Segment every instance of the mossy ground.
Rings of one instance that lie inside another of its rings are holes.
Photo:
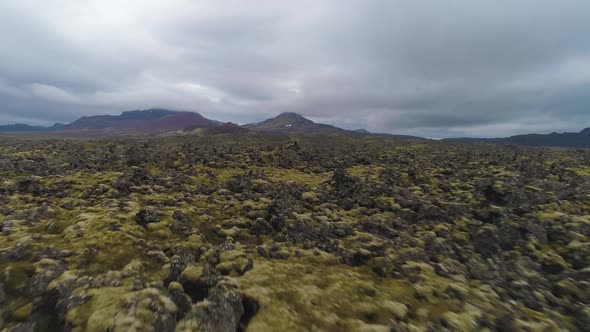
[[[111,271],[120,271],[133,261],[141,262],[142,269],[133,276],[122,277],[118,286],[75,289],[71,296],[83,295],[89,299],[71,307],[65,317],[76,331],[101,331],[113,326],[113,316],[122,322],[130,316],[117,314],[131,302],[153,294],[152,303],[167,306],[168,289],[163,285],[178,247],[186,248],[195,257],[183,279],[195,280],[218,248],[230,238],[237,247],[220,255],[217,269],[235,280],[244,296],[258,304],[258,310],[248,323],[247,331],[284,330],[340,331],[347,330],[388,330],[395,326],[406,332],[441,328],[460,331],[482,328],[497,329],[505,312],[515,313],[507,320],[518,330],[580,330],[581,318],[575,314],[588,306],[587,285],[580,280],[588,266],[590,217],[588,152],[457,145],[434,142],[419,143],[393,140],[334,137],[324,139],[271,137],[241,139],[218,137],[161,138],[145,141],[81,141],[13,142],[0,145],[1,208],[0,213],[0,279],[7,297],[2,301],[4,327],[12,327],[32,317],[34,296],[31,290],[37,263],[47,248],[67,254],[54,259],[64,264],[66,273],[97,278]],[[158,220],[142,226],[136,219],[141,210],[155,211]],[[151,311],[138,303],[135,319],[151,324]],[[137,275],[153,287],[145,294],[133,289]],[[25,242],[30,247],[21,255],[14,249]],[[133,155],[131,147],[139,148],[141,154]]]

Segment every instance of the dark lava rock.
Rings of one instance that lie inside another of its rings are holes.
[[[240,325],[240,322],[245,312],[243,304],[243,297],[237,286],[229,281],[225,280],[220,282],[210,290],[205,304],[198,306],[194,306],[192,310],[186,315],[185,319],[180,321],[176,330],[185,331],[208,331],[231,332],[237,331]]]
[[[22,180],[17,183],[17,190],[19,193],[26,194],[30,194],[34,196],[39,196],[43,194],[45,190],[44,186],[43,185],[39,180],[31,178],[27,178]]]
[[[187,263],[182,260],[180,256],[176,255],[170,259],[170,264],[169,273],[167,277],[166,277],[164,281],[164,285],[167,286],[173,281],[177,281],[183,271],[186,267]]]
[[[25,258],[30,254],[32,249],[31,245],[27,242],[19,242],[12,247],[5,249],[0,249],[0,261],[7,260],[21,260]]]
[[[249,232],[253,235],[267,235],[272,234],[274,230],[271,224],[267,221],[261,218],[259,218],[253,221],[249,221],[247,225]]]
[[[515,247],[518,242],[521,238],[522,229],[519,229],[518,225],[509,222],[505,222],[500,225],[498,232],[498,237],[499,245],[505,250],[509,250]]]
[[[174,211],[174,213],[172,213],[172,222],[170,225],[170,229],[174,234],[183,235],[187,235],[191,233],[191,230],[187,219],[182,212],[178,211]]]
[[[483,257],[488,258],[492,257],[498,254],[500,251],[498,236],[498,231],[496,227],[492,225],[484,225],[477,230],[474,236],[473,240],[473,244],[476,252],[480,253]]]
[[[158,213],[152,210],[141,209],[135,216],[135,219],[138,224],[144,228],[147,229],[147,225],[150,223],[155,223],[160,221],[160,217]]]
[[[190,310],[192,306],[192,301],[190,297],[184,293],[184,289],[182,285],[176,282],[172,282],[168,287],[170,299],[176,304],[177,308],[177,320],[183,319]]]

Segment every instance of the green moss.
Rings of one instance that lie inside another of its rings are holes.
[[[65,317],[73,331],[88,331],[92,332],[113,331],[126,331],[135,330],[140,331],[153,328],[158,316],[167,317],[174,317],[176,307],[173,302],[162,294],[157,289],[149,288],[138,291],[130,292],[127,287],[108,288],[80,290],[75,292],[90,297],[89,301],[81,305],[72,308]]]
[[[503,170],[505,171],[499,171],[494,175],[500,178],[515,178],[519,176],[520,174],[516,172],[511,171],[507,171]]]
[[[578,175],[581,176],[590,176],[590,167],[585,166],[581,166],[581,167],[572,168],[570,169]]]
[[[302,195],[302,199],[309,203],[315,203],[319,201],[317,194],[313,192],[304,192]]]
[[[169,291],[173,291],[184,292],[184,289],[182,285],[178,282],[171,282],[168,287],[168,288]]]
[[[308,173],[297,170],[267,167],[257,167],[254,169],[264,171],[267,177],[273,181],[278,182],[293,182],[310,187],[316,187],[320,185],[325,181],[331,177],[331,173],[328,172],[320,174]]]
[[[75,291],[74,294],[88,296],[91,300],[81,305],[74,307],[67,313],[66,318],[69,323],[73,327],[72,331],[104,331],[109,329],[112,325],[112,320],[119,311],[119,306],[122,302],[122,298],[128,291],[122,288],[111,288],[92,289]],[[88,320],[92,317],[92,321]]]
[[[385,279],[377,277],[367,269],[352,268],[338,264],[311,263],[304,254],[302,259],[292,258],[286,261],[272,261],[254,260],[254,270],[236,279],[247,296],[256,300],[260,305],[259,311],[248,326],[248,331],[298,329],[319,329],[329,331],[336,331],[340,329],[334,322],[343,322],[347,320],[358,320],[375,324],[387,324],[392,317],[406,317],[409,305],[414,308],[425,307],[429,313],[427,318],[435,321],[445,311],[456,307],[455,301],[440,300],[433,304],[422,302],[414,297],[411,283],[405,280]],[[431,270],[428,274],[428,287],[441,290],[448,282],[443,282]],[[342,298],[347,298],[343,303]]]
[[[473,331],[477,329],[478,325],[478,320],[483,314],[480,310],[472,306],[468,305],[465,311],[460,313],[448,312],[444,313],[441,317],[445,324],[451,328],[456,331]]]
[[[32,303],[29,303],[25,305],[16,310],[12,315],[12,319],[13,318],[18,321],[25,321],[30,317],[32,309]]]
[[[535,192],[540,192],[544,191],[540,188],[533,186],[528,185],[524,187],[524,189]]]
[[[380,182],[380,174],[384,169],[384,165],[358,165],[347,168],[346,171],[350,176],[354,176],[363,179],[367,178],[373,181]]]
[[[27,293],[27,289],[29,285],[30,279],[34,272],[34,264],[28,261],[20,261],[16,262],[0,262],[0,273],[7,293],[18,294]]]
[[[200,266],[191,265],[187,267],[186,267],[181,274],[180,278],[183,280],[194,282],[198,281],[203,275],[203,268]]]
[[[128,217],[131,222],[119,224],[121,229],[117,231],[109,231],[108,226],[112,223],[118,223],[116,220],[106,218],[101,214],[106,212],[103,209],[102,213],[93,212],[89,212],[73,215],[75,222],[64,230],[62,239],[58,239],[53,243],[56,247],[71,250],[79,254],[68,258],[68,259],[74,269],[84,269],[89,271],[98,272],[112,270],[118,270],[122,268],[128,263],[130,259],[136,259],[140,258],[141,248],[134,245],[135,239],[142,235],[142,229],[131,219],[132,212]]]
[[[554,211],[552,212],[540,212],[536,213],[537,218],[543,221],[546,220],[552,220],[557,219],[566,215],[563,213],[558,211]]]

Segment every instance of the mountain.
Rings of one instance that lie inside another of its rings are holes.
[[[509,144],[533,146],[563,147],[576,148],[590,148],[590,128],[587,128],[577,133],[572,133],[568,132],[564,133],[558,133],[554,132],[550,134],[531,134],[517,135],[505,138],[491,138],[487,139],[481,138],[455,138],[445,139],[445,141],[449,141],[469,143],[474,142],[484,142],[502,144]]]
[[[590,128],[587,128],[577,133],[572,133],[568,132],[564,133],[558,133],[554,132],[546,135],[538,134],[517,135],[499,140],[503,143],[518,144],[524,145],[539,146],[573,147],[576,148],[590,148]]]
[[[265,120],[261,122],[243,125],[242,127],[253,131],[259,131],[273,133],[311,134],[321,134],[344,133],[351,132],[346,130],[329,125],[316,123],[306,118],[299,114],[291,112],[285,112],[287,113],[282,113],[275,117]]]
[[[403,135],[382,134],[372,133],[364,129],[348,130],[329,125],[314,122],[306,118],[299,114],[291,112],[285,112],[273,118],[268,119],[261,122],[243,125],[242,127],[253,131],[282,134],[312,135],[316,134],[323,135],[338,134],[356,136],[385,137],[412,140],[425,140],[425,138],[413,136]]]
[[[151,132],[165,132],[183,130],[191,130],[197,128],[210,128],[218,125],[218,121],[209,120],[198,113],[190,112],[183,112],[161,109],[151,109],[147,110],[139,110],[124,112],[120,115],[116,116],[110,115],[104,115],[84,117],[64,126],[63,130],[103,130],[108,129],[131,130]]]
[[[0,132],[40,132],[60,130],[65,125],[60,123],[56,123],[50,127],[38,126],[33,126],[25,124],[0,125]]]
[[[21,124],[15,125],[0,126],[0,131],[20,131],[24,132],[39,131],[45,132],[50,131],[68,133],[76,133],[89,134],[138,132],[153,133],[160,133],[180,131],[192,131],[198,129],[206,129],[200,133],[223,134],[245,134],[249,132],[262,132],[274,134],[315,135],[326,135],[337,134],[359,136],[383,136],[407,139],[423,139],[418,137],[383,134],[373,134],[363,129],[347,130],[333,126],[314,122],[297,113],[287,112],[261,122],[244,125],[240,126],[230,122],[224,123],[206,118],[198,113],[155,108],[154,109],[126,111],[118,115],[106,115],[84,116],[68,124],[56,124],[50,127],[38,127]]]

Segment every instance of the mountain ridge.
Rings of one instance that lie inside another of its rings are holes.
[[[481,142],[499,144],[508,144],[532,146],[563,147],[570,148],[590,148],[590,127],[582,129],[580,132],[565,132],[561,133],[553,132],[549,134],[523,134],[502,138],[469,138],[465,137],[457,138],[451,138],[443,139],[443,141],[466,143],[474,143]]]
[[[195,112],[177,111],[162,109],[149,109],[147,110],[137,110],[124,112],[119,115],[102,115],[83,117],[65,126],[62,130],[94,130],[117,129],[136,130],[150,132],[162,132],[194,129],[195,128],[207,128],[214,127],[218,125],[216,121],[210,120]]]
[[[160,133],[181,131],[188,132],[198,129],[208,129],[211,134],[232,133],[261,132],[271,134],[319,135],[332,135],[377,136],[425,140],[425,138],[414,136],[372,133],[364,129],[348,130],[327,124],[317,123],[296,112],[283,112],[274,117],[258,122],[239,125],[230,122],[225,123],[207,118],[196,112],[171,110],[162,108],[150,108],[152,109],[125,111],[118,115],[102,115],[84,116],[68,124],[57,123],[48,127],[19,124],[0,125],[0,132],[97,132],[126,131],[150,133]],[[473,138],[463,137],[442,139],[441,141],[461,143],[477,143],[481,142],[497,144],[509,144],[531,146],[564,147],[569,148],[590,148],[590,127],[577,132],[571,132],[543,134],[524,134],[501,138]]]

